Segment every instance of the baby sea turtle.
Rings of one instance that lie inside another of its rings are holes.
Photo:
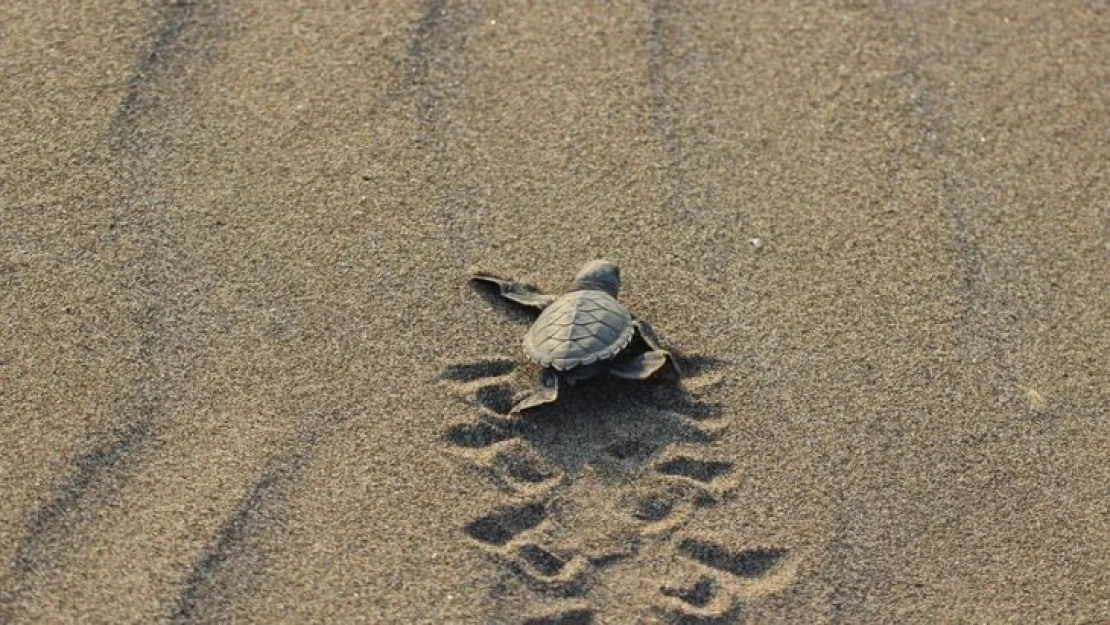
[[[643,380],[658,372],[670,361],[674,376],[681,375],[672,355],[661,347],[659,340],[646,320],[636,318],[617,300],[620,284],[619,268],[614,263],[604,260],[593,260],[582,267],[566,293],[560,296],[542,294],[523,284],[481,272],[473,272],[470,279],[496,285],[503,297],[520,304],[542,311],[524,337],[523,344],[526,355],[543,368],[538,386],[511,409],[512,414],[556,400],[560,381],[572,384],[604,372],[624,379]],[[637,335],[647,349],[636,353],[631,348]]]

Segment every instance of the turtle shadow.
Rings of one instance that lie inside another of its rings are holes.
[[[604,378],[581,383],[567,390],[556,405],[542,407],[521,416],[517,432],[552,468],[572,475],[579,474],[587,465],[602,475],[622,476],[637,473],[653,460],[661,450],[677,443],[704,445],[712,442],[719,434],[716,430],[705,427],[690,415],[660,405],[644,394],[643,383]],[[649,389],[656,395],[665,394],[666,388]],[[698,411],[698,418],[712,410]],[[675,404],[692,404],[678,399]]]
[[[563,387],[556,402],[531,409],[519,415],[509,415],[515,399],[534,382],[535,374],[527,368],[520,369],[508,358],[447,367],[441,378],[460,384],[468,384],[472,400],[479,405],[479,421],[453,426],[446,434],[447,440],[455,446],[474,449],[488,447],[509,439],[520,439],[535,456],[531,461],[537,474],[555,473],[574,476],[589,467],[600,475],[623,479],[640,472],[657,459],[662,451],[676,444],[699,446],[708,445],[719,437],[724,427],[722,406],[693,395],[682,383],[666,378],[644,382],[625,380],[603,375]],[[723,362],[709,357],[683,355],[677,361],[689,380],[695,380]]]

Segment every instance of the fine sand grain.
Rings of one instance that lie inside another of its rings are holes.
[[[1105,2],[526,2],[462,0],[363,3],[177,0],[64,2],[0,2],[0,570],[0,622],[741,623],[1093,623],[1110,621],[1110,15]],[[520,362],[527,316],[465,284],[472,264],[558,292],[588,258],[618,260],[625,276],[622,300],[684,354],[691,373],[682,386],[596,381],[567,390],[556,407],[515,419],[503,413],[536,372]]]

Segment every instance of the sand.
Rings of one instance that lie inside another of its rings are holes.
[[[1110,17],[1103,2],[544,2],[223,3],[198,1],[50,3],[15,0],[0,5],[0,424],[0,622],[742,623],[1110,623],[1110,214]],[[586,259],[618,260],[625,279],[622,300],[684,354],[690,374],[682,385],[588,382],[566,392],[557,407],[517,419],[503,414],[512,396],[532,383],[518,344],[529,317],[466,285],[472,264],[558,292]]]

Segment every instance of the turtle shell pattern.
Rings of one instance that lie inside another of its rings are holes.
[[[613,358],[629,344],[633,337],[634,328],[630,314],[617,300],[604,291],[582,290],[568,293],[545,308],[524,338],[524,348],[527,356],[541,365],[561,371]]]

